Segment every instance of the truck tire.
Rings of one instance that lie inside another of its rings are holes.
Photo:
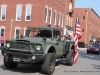
[[[55,69],[55,57],[53,53],[48,53],[45,60],[44,61],[44,62],[42,66],[42,70],[44,74],[45,73],[49,75],[53,74],[53,73]]]
[[[66,65],[71,66],[73,65],[74,61],[74,51],[72,50],[70,50],[68,54],[67,54],[65,59]]]
[[[4,58],[4,64],[6,68],[8,68],[13,69],[17,67],[18,63],[10,62],[5,60],[5,56]]]

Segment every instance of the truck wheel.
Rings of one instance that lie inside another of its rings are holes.
[[[55,69],[55,57],[53,53],[48,53],[45,60],[44,61],[44,62],[42,66],[42,70],[44,74],[45,73],[49,75],[53,74],[53,73]]]
[[[8,68],[13,69],[17,67],[18,63],[10,62],[5,60],[5,56],[4,58],[4,64],[6,68]]]
[[[74,51],[72,50],[70,50],[68,54],[66,56],[65,61],[68,66],[72,66],[74,62]]]

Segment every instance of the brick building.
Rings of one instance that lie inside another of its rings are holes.
[[[82,42],[86,44],[90,44],[91,43],[96,41],[94,40],[98,40],[100,37],[100,18],[96,12],[91,8],[75,8],[74,11],[74,18],[73,16],[74,20],[73,23],[73,27],[75,27],[76,19],[76,14],[79,13],[80,25],[81,25],[82,33],[82,38],[78,41],[81,42]]]
[[[74,0],[0,0],[0,35],[4,33],[5,39],[16,39],[20,38],[20,34],[25,35],[25,30],[27,26],[45,26],[49,25],[49,24],[53,26],[57,26],[57,25],[61,27],[62,27],[63,30],[65,35],[66,31],[66,24],[70,26],[70,24],[69,23],[72,23],[72,19],[68,21],[68,17],[69,18],[72,17],[74,5]],[[65,16],[68,15],[67,17]],[[66,22],[70,22],[68,23]]]

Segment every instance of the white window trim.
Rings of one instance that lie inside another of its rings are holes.
[[[17,4],[16,6],[16,21],[21,21],[21,20],[17,20],[17,13],[18,7],[17,6],[22,6],[20,7],[24,6],[21,4]],[[21,18],[22,20],[22,10],[21,12]]]
[[[6,20],[6,16],[7,6],[6,4],[2,4],[1,7],[1,14],[0,19],[1,21],[5,21]],[[5,20],[2,19],[2,7],[5,6],[6,7],[5,16]]]
[[[69,21],[68,22],[69,15],[67,13],[66,18],[66,25],[68,25]]]
[[[54,10],[55,16],[54,21],[54,25],[56,25],[56,24],[57,12],[58,11]]]
[[[14,28],[15,30],[14,39],[16,39],[16,30],[19,29],[21,33],[21,27],[16,27]],[[19,38],[20,38],[20,37],[19,36]]]
[[[52,16],[52,8],[50,6],[49,10],[51,10],[50,21],[49,23],[51,24]]]
[[[26,4],[25,7],[26,5],[25,16],[25,21],[31,21],[32,11],[32,6],[34,5],[30,4]],[[30,20],[26,20],[26,18],[27,6],[31,6],[31,10],[30,12],[31,16],[30,14]]]
[[[4,38],[5,36],[5,31],[6,27],[4,26],[0,26],[0,30],[3,29],[4,29]]]
[[[58,20],[58,24],[60,27],[61,23],[60,25],[61,21],[61,13],[59,11],[58,15],[59,14],[58,18],[59,16]]]
[[[82,17],[83,22],[84,21],[86,20],[83,20],[83,17],[84,17],[86,16],[84,16]],[[85,19],[86,19],[87,18],[85,18]]]
[[[64,14],[62,14],[62,22],[61,27],[63,27],[64,21]]]
[[[45,9],[47,8],[47,12],[46,21],[45,20],[46,24],[48,20],[48,6],[46,4]],[[45,16],[44,17],[45,19]]]
[[[25,30],[28,28],[26,27],[22,28],[24,29],[24,37],[25,35]]]

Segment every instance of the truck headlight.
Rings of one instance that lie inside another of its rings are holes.
[[[10,43],[8,43],[5,45],[9,48],[10,47]]]
[[[41,46],[39,45],[37,45],[36,48],[36,50],[41,50]]]

